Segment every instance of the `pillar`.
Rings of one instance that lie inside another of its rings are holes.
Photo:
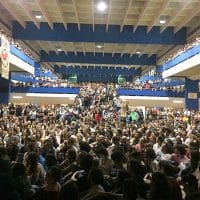
[[[197,80],[192,80],[188,78],[186,78],[185,81],[185,108],[189,110],[191,110],[198,111],[199,109],[199,102],[198,98],[199,88],[199,81]]]
[[[5,79],[1,77],[1,74],[0,76],[0,104],[7,104],[9,103],[10,89],[10,81],[9,79]]]

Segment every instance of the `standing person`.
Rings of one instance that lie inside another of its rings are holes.
[[[146,199],[151,200],[172,200],[172,194],[170,186],[168,181],[166,177],[163,173],[159,172],[156,172],[152,174],[150,188],[148,195],[147,194],[148,198]]]
[[[61,171],[58,167],[52,166],[54,167],[50,168],[46,175],[45,180],[45,186],[41,187],[33,196],[31,199],[34,200],[58,200],[61,188],[60,182],[61,178]]]

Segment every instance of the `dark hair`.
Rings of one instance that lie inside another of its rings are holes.
[[[34,152],[30,152],[28,155],[27,160],[28,172],[31,173],[35,173],[36,169],[37,169],[38,157],[36,153]]]
[[[52,167],[51,167],[47,173],[53,178],[55,182],[60,182],[62,174],[61,169],[55,166],[54,166]]]
[[[10,172],[11,166],[9,160],[5,160],[1,158],[0,159],[0,174],[10,174],[11,170]]]
[[[137,182],[131,179],[125,179],[123,183],[123,194],[126,199],[131,200],[136,200],[138,196],[138,191],[139,191]]]
[[[15,163],[12,168],[12,176],[15,180],[18,179],[26,177],[26,173],[25,166],[21,163]]]
[[[130,178],[130,175],[128,171],[124,170],[120,170],[117,176],[116,182],[116,186],[119,188],[121,188],[123,185],[124,180]]]
[[[76,159],[76,151],[73,149],[69,149],[67,155],[68,159],[71,161],[75,161]]]
[[[94,185],[99,185],[103,186],[104,184],[104,178],[103,173],[100,169],[96,168],[94,169],[92,169],[89,174],[89,179],[91,182],[92,183],[96,184]]]
[[[99,193],[92,197],[87,199],[88,200],[119,200],[122,198],[120,196],[112,193],[104,192],[106,193]]]
[[[57,162],[55,155],[50,153],[51,154],[47,154],[45,158],[45,163],[48,168],[52,166],[54,166],[58,163]]]
[[[145,152],[146,159],[147,158],[148,158],[152,160],[156,158],[156,155],[153,149],[151,148],[147,148]]]
[[[114,151],[111,155],[111,159],[115,162],[122,162],[124,158],[124,156],[122,152],[120,151]]]
[[[184,175],[181,177],[182,181],[186,186],[187,184],[187,187],[192,189],[196,191],[198,191],[198,180],[197,179],[193,174],[189,173],[189,174]]]
[[[179,173],[179,168],[172,165],[169,161],[161,160],[159,163],[160,168],[162,168],[164,173],[166,176],[170,176],[175,177],[175,175]]]
[[[67,182],[63,185],[61,190],[60,193],[60,200],[77,200],[81,199],[79,197],[79,192],[76,184],[72,181],[69,181]]]
[[[156,172],[152,173],[152,180],[149,194],[150,200],[171,200],[172,198],[172,192],[168,181],[166,177],[163,173],[159,172]]]
[[[79,156],[80,168],[86,170],[84,171],[89,171],[91,169],[93,162],[93,158],[89,153],[85,152],[81,152]]]
[[[98,155],[102,155],[106,157],[108,156],[108,152],[106,148],[104,147],[100,147],[97,153]]]
[[[84,151],[89,153],[91,149],[90,145],[86,142],[81,141],[79,144],[80,146],[80,151]]]
[[[134,177],[142,176],[142,175],[141,169],[142,171],[141,166],[140,162],[134,160],[130,160],[129,162],[130,172]]]
[[[177,144],[175,148],[176,150],[177,148],[178,153],[179,151],[181,155],[185,155],[186,151],[185,153],[185,146],[181,144]]]

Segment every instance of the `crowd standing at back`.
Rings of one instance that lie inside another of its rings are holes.
[[[200,200],[200,175],[199,149],[200,139],[200,113],[181,109],[172,109],[165,112],[152,109],[147,109],[145,114],[138,108],[131,108],[128,104],[123,102],[116,93],[115,88],[112,84],[89,84],[83,86],[77,96],[73,105],[54,105],[44,106],[31,104],[27,105],[0,105],[0,189],[1,199],[66,200],[76,200],[115,199],[136,200],[140,199],[149,200]]]

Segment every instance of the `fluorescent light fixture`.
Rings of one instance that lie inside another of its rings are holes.
[[[159,19],[160,24],[165,24],[169,18],[169,16],[161,16]]]
[[[37,19],[41,19],[42,17],[42,15],[35,15],[36,20]]]
[[[100,49],[101,47],[102,49],[102,45],[96,45],[96,47]]]
[[[100,11],[105,11],[107,7],[106,3],[104,1],[100,1],[97,5],[97,9]]]
[[[12,96],[13,99],[22,99],[22,96]]]
[[[57,48],[57,51],[60,52],[63,50],[61,48]]]
[[[74,94],[57,94],[43,93],[26,93],[26,96],[29,97],[46,97],[61,98],[59,97],[68,98],[73,98],[71,97],[75,98],[77,96]]]
[[[184,102],[180,100],[179,100],[174,100],[173,103],[175,103],[180,104]]]
[[[139,54],[137,55],[141,54],[141,51],[137,50],[139,51],[136,51],[136,54]]]
[[[161,19],[159,20],[160,24],[165,24],[166,22],[166,20],[165,19]]]

